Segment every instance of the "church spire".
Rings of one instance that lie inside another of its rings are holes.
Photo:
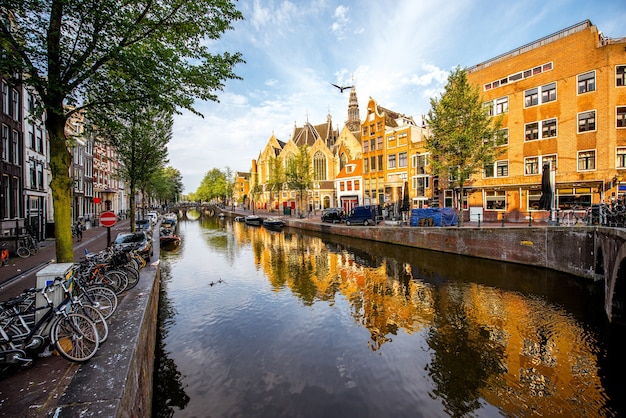
[[[351,132],[356,132],[360,131],[360,117],[357,97],[355,88],[354,83],[350,91],[350,97],[348,107],[348,120],[346,121],[346,125]]]

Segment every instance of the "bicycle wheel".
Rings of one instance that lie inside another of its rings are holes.
[[[114,290],[117,295],[119,295],[127,289],[128,283],[128,278],[125,274],[118,270],[109,270],[104,273],[105,280],[103,282],[107,283],[106,279],[110,280],[110,283]]]
[[[39,250],[39,246],[35,243],[37,242],[33,242],[31,246],[30,247],[29,251],[33,254],[37,254]]]
[[[576,218],[573,212],[569,211],[571,212],[566,212],[563,216],[562,220],[562,224],[566,226],[572,226],[576,224]]]
[[[78,362],[84,362],[92,358],[96,353],[99,347],[99,342],[98,332],[95,324],[88,318],[83,315],[75,313],[71,313],[66,316],[61,317],[53,324],[50,335],[55,347],[61,356],[71,361]]]
[[[94,323],[98,332],[99,344],[103,343],[107,340],[108,336],[108,325],[104,316],[97,308],[91,305],[78,305],[75,312],[84,315]]]
[[[30,256],[31,254],[28,248],[24,246],[19,246],[16,252],[18,256],[19,256],[22,258],[26,258]]]
[[[128,265],[120,269],[127,275],[128,279],[128,285],[125,290],[130,290],[136,286],[139,280],[140,274],[139,276],[139,271],[135,270],[131,265]]]
[[[118,300],[117,296],[113,290],[104,286],[91,286],[83,288],[83,292],[79,295],[79,300],[85,305],[89,304],[97,308],[103,315],[106,320],[110,318],[117,308],[118,304]]]

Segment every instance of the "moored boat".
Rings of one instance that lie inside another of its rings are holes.
[[[262,223],[262,219],[260,216],[256,215],[249,215],[245,217],[245,223],[248,225],[256,226],[260,226]]]
[[[281,219],[276,217],[269,217],[263,220],[263,225],[266,227],[276,229],[283,228],[281,227],[285,226],[285,222]]]

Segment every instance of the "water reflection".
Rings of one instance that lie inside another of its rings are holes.
[[[153,405],[152,403],[153,416],[157,418],[163,418],[172,417],[176,409],[184,409],[189,402],[190,398],[185,392],[184,388],[181,381],[183,377],[179,371],[174,360],[169,357],[169,353],[166,351],[164,341],[167,337],[168,333],[168,329],[174,325],[173,320],[175,313],[174,309],[168,298],[167,286],[171,280],[171,275],[169,265],[165,262],[161,267],[161,279],[159,293],[158,322],[155,357],[155,364],[153,388]]]
[[[211,283],[221,274],[228,274],[229,287],[223,287],[201,315],[207,319],[187,330],[196,336],[184,337],[185,329],[176,329],[178,338],[201,338],[199,331],[221,341],[208,341],[209,349],[184,347],[179,352],[170,341],[178,361],[189,369],[206,367],[221,377],[203,381],[206,371],[191,379],[189,384],[208,398],[216,409],[215,416],[246,416],[245,410],[255,416],[317,416],[313,413],[335,404],[339,411],[324,416],[511,415],[585,415],[614,416],[620,411],[617,388],[606,384],[618,370],[602,370],[600,364],[608,358],[598,328],[602,327],[601,287],[546,270],[486,261],[333,236],[305,235],[290,229],[278,232],[215,219],[202,222],[203,259],[218,259],[233,271],[197,266]],[[250,278],[255,271],[264,276],[274,297],[264,294],[263,284]],[[167,256],[174,262],[193,263],[200,252],[196,250],[193,260],[186,254]],[[184,239],[194,240],[191,228]],[[313,401],[317,408],[304,409]],[[241,279],[235,271],[245,269]],[[254,322],[249,315],[261,315]],[[181,285],[180,293],[190,293]],[[177,303],[190,304],[189,298]]]

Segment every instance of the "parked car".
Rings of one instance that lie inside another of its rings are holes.
[[[141,219],[136,221],[136,226],[137,230],[144,231],[150,231],[150,230],[152,226],[152,220],[150,219]]]
[[[149,233],[145,231],[139,231],[132,233],[119,233],[112,245],[117,248],[128,251],[136,250],[147,261],[149,261],[153,254],[153,249],[152,240]]]
[[[345,215],[343,209],[339,208],[328,208],[323,211],[321,218],[322,222],[341,223],[343,220]]]
[[[345,218],[346,225],[360,224],[367,225],[376,225],[382,218],[382,212],[380,206],[374,205],[369,205],[365,206],[357,206],[352,209]]]
[[[157,212],[155,211],[150,211],[145,215],[151,220],[152,224],[152,225],[156,225],[156,224],[158,221],[159,216]]]

